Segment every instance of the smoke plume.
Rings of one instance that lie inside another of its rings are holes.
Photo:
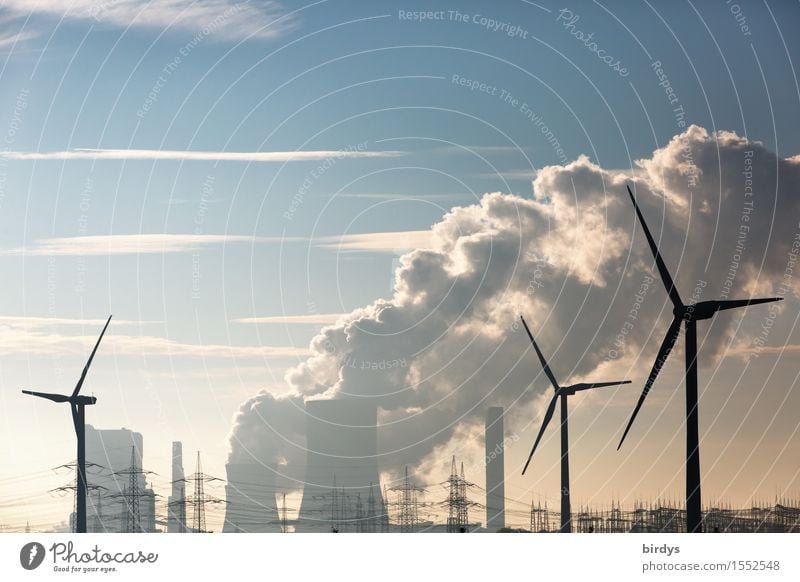
[[[323,330],[311,341],[312,356],[285,375],[295,397],[279,399],[263,393],[242,406],[232,437],[234,457],[243,441],[255,455],[287,456],[284,447],[303,426],[299,404],[304,397],[354,397],[374,399],[380,410],[380,467],[391,474],[407,464],[423,469],[432,451],[468,449],[471,440],[482,446],[480,429],[487,405],[501,405],[508,409],[507,430],[512,433],[540,420],[539,401],[549,386],[518,322],[524,314],[557,375],[565,382],[589,376],[598,381],[626,377],[639,381],[646,375],[671,317],[671,308],[624,187],[630,183],[685,301],[763,295],[797,295],[798,283],[790,276],[798,238],[800,158],[780,158],[760,144],[726,131],[711,133],[694,125],[627,171],[604,169],[583,156],[565,166],[550,166],[537,171],[531,199],[500,193],[485,193],[479,204],[454,208],[433,226],[432,248],[414,250],[401,258],[392,299],[376,301]],[[748,351],[763,318],[786,304],[763,308],[759,314],[719,317],[700,334],[706,363],[728,350]],[[633,401],[639,390],[619,396]]]

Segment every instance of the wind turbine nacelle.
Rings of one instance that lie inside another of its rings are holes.
[[[93,396],[78,395],[70,400],[73,403],[77,405],[93,405],[97,403],[97,398]]]

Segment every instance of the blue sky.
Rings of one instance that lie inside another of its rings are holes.
[[[102,348],[87,386],[101,398],[88,420],[99,427],[129,426],[144,433],[145,455],[167,480],[169,440],[183,440],[185,450],[204,450],[209,472],[223,474],[231,420],[240,403],[264,387],[278,395],[289,391],[282,374],[303,359],[326,314],[341,314],[390,296],[399,255],[426,242],[428,229],[453,207],[475,204],[485,192],[504,192],[530,199],[536,170],[586,156],[603,169],[628,171],[690,125],[734,132],[785,158],[800,154],[800,93],[792,64],[800,58],[800,44],[791,34],[800,15],[797,3],[583,2],[426,3],[320,2],[187,2],[183,10],[153,1],[148,14],[132,1],[81,2],[65,13],[60,2],[41,2],[36,10],[17,0],[0,7],[0,134],[6,154],[0,166],[0,294],[9,351],[2,359],[3,435],[26,439],[26,455],[5,443],[0,450],[7,459],[0,480],[68,461],[72,442],[66,412],[18,396],[21,384],[64,392],[80,371],[84,350],[109,312],[114,314],[111,332],[123,338]],[[31,505],[31,521],[55,522],[60,512]],[[311,315],[310,321],[240,322],[236,319]],[[619,61],[625,76],[604,63],[595,51]],[[22,317],[58,318],[77,322],[26,323]],[[221,152],[240,152],[242,160],[224,160]],[[21,328],[42,334],[15,340]],[[678,101],[670,105],[665,78]],[[431,11],[425,22],[408,14]],[[23,519],[0,513],[0,523]],[[594,51],[582,38],[593,33]],[[738,375],[733,364],[720,374]],[[27,341],[43,343],[32,353]],[[275,153],[270,162],[256,154]]]

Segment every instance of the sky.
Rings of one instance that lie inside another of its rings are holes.
[[[114,317],[83,390],[98,397],[86,420],[97,428],[128,427],[144,435],[144,460],[157,490],[167,495],[172,440],[182,440],[185,452],[201,450],[205,472],[223,477],[230,450],[242,446],[259,459],[281,457],[290,484],[303,461],[251,430],[255,443],[241,444],[236,432],[260,406],[288,424],[291,397],[368,396],[382,408],[381,469],[388,485],[407,463],[421,484],[444,480],[453,454],[464,460],[469,480],[483,484],[482,413],[489,404],[509,409],[506,495],[514,499],[518,526],[532,498],[558,503],[558,446],[553,424],[529,474],[519,475],[548,401],[548,384],[515,318],[526,315],[559,377],[633,380],[633,386],[571,399],[573,504],[682,496],[682,350],[665,366],[626,451],[615,447],[666,330],[671,311],[624,190],[632,183],[683,295],[707,298],[781,294],[785,303],[701,324],[701,426],[705,497],[737,504],[798,492],[797,349],[797,289],[789,259],[797,227],[800,172],[800,94],[794,64],[800,57],[800,42],[791,33],[800,18],[800,6],[790,2],[460,2],[258,1],[8,0],[0,3],[0,361],[0,528],[49,527],[65,518],[72,501],[46,493],[70,479],[50,469],[74,458],[74,439],[67,409],[21,395],[20,388],[70,392],[107,315]],[[613,345],[647,279],[641,316],[622,349]],[[343,370],[342,362],[400,362],[389,372]]]

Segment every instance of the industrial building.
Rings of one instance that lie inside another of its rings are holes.
[[[486,479],[486,527],[488,531],[495,532],[505,528],[505,500],[504,477],[505,473],[504,464],[504,434],[503,407],[490,407],[487,411],[485,426],[485,457]]]
[[[275,467],[256,463],[228,463],[226,467],[227,477],[225,518],[222,533],[260,533],[281,532],[281,525],[276,504]]]
[[[386,523],[386,508],[381,494],[377,458],[377,407],[371,399],[339,398],[337,399],[307,401],[305,405],[307,416],[307,457],[303,496],[296,531],[306,532],[355,531],[380,531],[381,524]]]
[[[113,533],[131,531],[156,532],[155,494],[147,485],[143,468],[143,438],[141,434],[128,429],[96,429],[90,425],[86,425],[87,501],[87,528],[89,532],[104,533]]]
[[[171,493],[168,499],[167,510],[168,518],[167,529],[168,533],[186,533],[186,484],[183,464],[182,443],[176,440],[172,445]]]

